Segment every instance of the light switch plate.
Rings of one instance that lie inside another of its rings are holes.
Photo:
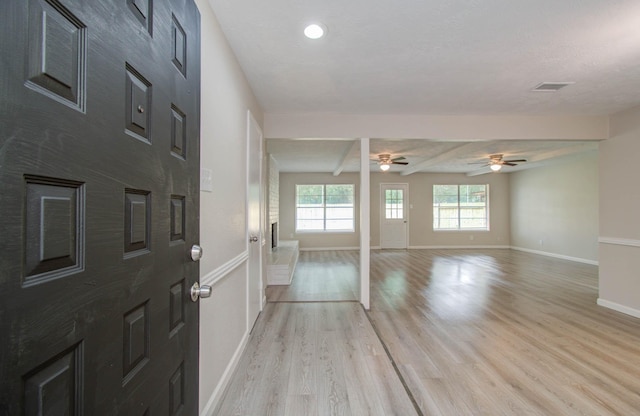
[[[203,192],[212,192],[213,190],[212,177],[212,170],[208,169],[202,168],[200,172],[200,191]]]

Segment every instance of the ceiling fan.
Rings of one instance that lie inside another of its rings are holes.
[[[501,170],[502,166],[506,165],[507,166],[517,166],[518,163],[527,162],[527,159],[523,159],[505,160],[503,158],[503,154],[494,154],[489,156],[489,162],[483,166],[488,166],[492,171],[497,172]]]
[[[400,156],[392,159],[390,154],[379,154],[377,160],[373,159],[375,161],[379,164],[381,170],[386,171],[390,169],[391,164],[408,165],[408,162],[403,162],[403,160],[406,160],[405,157]]]

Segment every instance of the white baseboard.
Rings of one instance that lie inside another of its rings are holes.
[[[458,245],[456,246],[450,245],[448,246],[409,246],[408,249],[437,249],[441,250],[446,249],[508,249],[511,247],[507,245]]]
[[[613,302],[605,300],[601,298],[597,298],[597,304],[604,307],[638,318],[640,318],[640,310],[629,307]]]
[[[249,331],[247,331],[226,368],[218,384],[209,398],[205,406],[199,416],[213,416],[213,413],[219,403],[226,388],[230,381],[233,374],[248,343],[249,337]]]
[[[360,250],[360,246],[356,246],[354,247],[317,247],[301,248],[298,250],[303,251],[343,251],[356,250]]]
[[[512,246],[510,248],[513,250],[519,251],[551,257],[566,260],[597,266],[600,265],[598,261],[587,259],[569,256],[548,252],[530,249],[520,247]]]
[[[445,246],[435,245],[430,245],[428,246],[410,246],[407,248],[411,250],[418,249],[436,249],[440,250],[453,249],[509,249],[561,259],[598,266],[599,262],[593,260],[569,256],[548,252],[506,245],[449,245]],[[346,250],[360,250],[360,247],[325,247],[323,248],[301,248],[300,251],[323,251]],[[371,246],[370,250],[382,250],[381,246]]]
[[[604,244],[608,244],[628,246],[635,247],[640,247],[640,240],[632,239],[621,238],[607,237],[602,236],[598,238],[598,242]]]
[[[445,246],[433,245],[427,246],[409,246],[406,248],[410,250],[431,249],[437,249],[441,250],[450,249],[508,249],[511,247],[507,245],[449,245]],[[379,246],[372,246],[371,249],[374,250],[384,250]]]

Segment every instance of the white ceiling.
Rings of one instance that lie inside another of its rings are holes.
[[[538,167],[551,163],[559,163],[582,154],[595,151],[598,146],[597,142],[565,141],[531,141],[445,142],[421,140],[389,140],[377,139],[370,142],[371,159],[376,159],[378,154],[390,153],[394,158],[402,156],[409,165],[392,165],[390,171],[406,175],[418,172],[445,173],[465,173],[470,176],[492,172],[485,164],[489,161],[488,155],[502,153],[505,160],[514,159],[526,159],[527,163],[520,163],[516,166],[504,166],[502,172],[513,172],[529,168]],[[275,157],[282,172],[330,172],[337,174],[344,172],[358,172],[360,168],[360,148],[358,140],[302,140],[272,139],[267,142],[268,151]],[[371,160],[370,170],[376,172],[379,168],[377,162]]]
[[[640,104],[640,0],[401,0],[325,0],[312,2],[307,0],[209,0],[222,28],[261,106],[266,113],[428,114],[477,115],[517,114],[522,115],[606,115]],[[373,140],[372,155],[383,151],[408,157],[411,168],[423,163],[425,171],[468,171],[468,162],[495,152],[531,160],[541,153],[577,146],[577,142],[552,144],[544,142],[532,149],[530,144],[506,142],[488,142],[452,151],[459,143]],[[269,140],[268,145],[284,171],[297,171],[302,164],[317,171],[334,171],[336,162],[340,165],[350,142],[282,142]],[[301,31],[309,22],[320,22],[328,28],[327,36],[315,41],[304,38]],[[575,82],[556,93],[530,91],[540,82]],[[344,171],[352,170],[353,161],[348,161]]]

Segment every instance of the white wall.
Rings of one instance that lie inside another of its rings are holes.
[[[590,152],[586,154],[568,159],[564,162],[543,167],[516,172],[511,175],[510,191],[511,199],[511,245],[516,248],[558,256],[594,264],[598,261],[598,152]]]
[[[201,167],[213,170],[213,192],[201,192],[200,223],[200,241],[205,253],[200,263],[201,284],[214,284],[211,298],[200,301],[200,413],[210,414],[237,355],[242,350],[248,334],[247,321],[247,276],[246,261],[241,261],[247,254],[246,223],[246,151],[247,109],[251,110],[258,123],[262,124],[263,114],[229,46],[207,1],[195,0],[201,14],[202,37],[201,42],[202,73],[201,88]]]
[[[601,142],[599,154],[600,204],[600,245],[599,304],[640,317],[640,193],[639,174],[637,168],[640,155],[640,107],[612,115],[610,122],[611,126],[610,139]]]

